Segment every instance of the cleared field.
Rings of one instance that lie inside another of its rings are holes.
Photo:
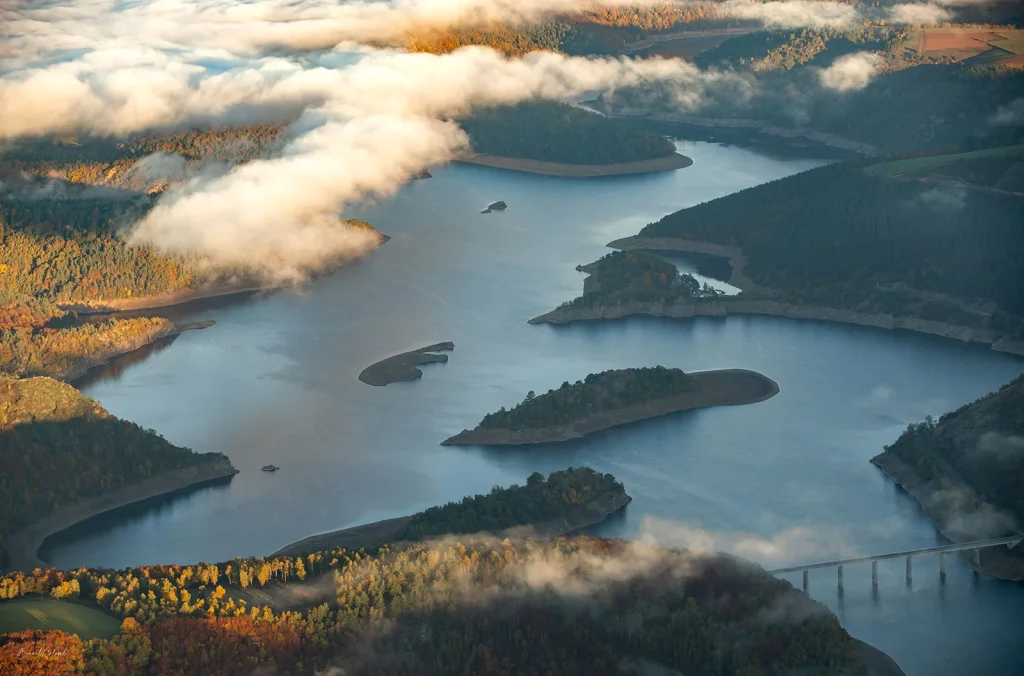
[[[120,630],[120,623],[118,619],[98,610],[75,603],[45,598],[21,599],[0,603],[0,634],[29,629],[58,630],[77,635],[84,640],[95,638],[110,638]]]
[[[957,59],[969,60],[975,64],[993,64],[1019,66],[1024,49],[1024,30],[984,30],[961,27],[923,28],[916,39],[918,50],[924,55],[931,57],[951,57]]]
[[[870,168],[872,172],[892,176],[904,175],[941,166],[969,160],[1017,155],[1024,154],[1024,144],[962,153],[914,158],[883,163]]]

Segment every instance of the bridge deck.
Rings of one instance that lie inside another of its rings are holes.
[[[977,549],[1005,544],[1011,546],[1024,540],[1024,535],[1015,535],[1006,537],[946,545],[872,556],[867,556],[848,559],[786,567],[768,571],[772,573],[781,573],[796,572],[813,569],[824,568],[888,559],[919,555]]]

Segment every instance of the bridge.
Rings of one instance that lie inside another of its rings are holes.
[[[816,563],[777,569],[768,571],[775,574],[803,571],[803,590],[807,591],[809,584],[809,570],[836,567],[838,572],[838,588],[844,589],[844,566],[861,563],[872,562],[872,585],[878,587],[878,560],[906,558],[906,580],[908,584],[912,582],[912,557],[918,556],[938,554],[940,579],[945,580],[946,574],[946,554],[950,552],[965,551],[972,551],[974,564],[979,565],[981,549],[1003,545],[1011,548],[1024,540],[1024,535],[1015,535],[1005,537],[931,547],[879,555]]]

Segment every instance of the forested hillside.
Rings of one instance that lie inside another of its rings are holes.
[[[484,109],[458,122],[471,138],[473,149],[479,153],[563,163],[592,165],[639,161],[672,155],[675,151],[674,144],[660,134],[628,121],[613,119],[561,103],[538,101],[519,104],[515,106]]]
[[[58,509],[170,470],[223,458],[220,454],[200,454],[172,445],[154,432],[111,416],[93,400],[87,398],[70,386],[48,378],[13,379],[0,376],[0,537]]]
[[[612,7],[571,13],[551,20],[514,26],[494,24],[481,28],[463,28],[446,31],[431,31],[412,36],[403,46],[411,51],[438,53],[450,52],[462,46],[479,45],[490,47],[510,56],[520,56],[533,51],[544,50],[574,54],[613,54],[649,35],[681,30],[695,30],[736,25],[742,22],[724,16],[718,3],[680,5],[668,3],[662,5],[640,5],[633,7]]]
[[[583,417],[605,411],[618,409],[687,392],[694,388],[694,381],[681,370],[658,366],[627,369],[611,370],[589,375],[584,380],[571,384],[565,381],[559,389],[537,396],[531,391],[521,403],[509,410],[501,409],[484,417],[479,428],[523,429],[569,424]]]
[[[759,283],[774,288],[783,299],[854,309],[868,307],[895,312],[912,301],[918,314],[970,325],[990,321],[1001,329],[1020,328],[1012,316],[1024,316],[1024,289],[1020,284],[1020,256],[1024,248],[1024,200],[1018,197],[890,178],[846,162],[818,168],[673,213],[642,229],[642,237],[673,237],[740,246],[750,260],[745,273]],[[996,302],[998,311],[981,303],[952,305],[934,294],[947,294],[962,300],[986,299]]]
[[[115,572],[83,569],[66,573],[14,574],[0,580],[0,596],[10,599],[33,593],[92,602],[125,619],[120,633],[111,640],[82,641],[54,632],[0,637],[0,666],[6,671],[44,663],[39,659],[57,646],[76,658],[66,673],[112,674],[129,665],[133,674],[215,674],[249,676],[260,666],[277,674],[308,674],[342,664],[348,674],[483,674],[542,673],[603,675],[622,674],[622,664],[686,673],[829,674],[860,674],[861,654],[850,637],[826,608],[752,565],[724,556],[705,558],[623,542],[582,538],[544,543],[465,541],[461,544],[417,545],[396,552],[386,548],[371,556],[339,550],[295,558],[232,561],[218,565],[154,566]],[[304,595],[322,587],[329,601],[288,611],[246,601],[242,587],[269,587],[285,599],[291,586]]]
[[[1024,524],[1024,376],[1020,376],[994,392],[941,417],[936,421],[930,418],[923,423],[913,424],[892,444],[885,447],[884,457],[893,456],[910,466],[921,479],[939,490],[950,474],[965,482],[981,500],[1011,515],[1019,527]],[[1013,528],[1008,532],[980,532],[976,537],[994,537],[1013,534]],[[994,518],[988,522],[999,528]]]

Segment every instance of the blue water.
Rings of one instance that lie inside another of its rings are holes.
[[[228,486],[211,488],[97,525],[50,548],[49,557],[57,566],[121,566],[263,555],[306,535],[399,515],[570,465],[586,464],[621,478],[634,501],[595,533],[677,543],[694,527],[716,532],[716,546],[730,547],[770,567],[852,553],[879,553],[929,545],[942,541],[914,502],[867,462],[910,423],[970,402],[1023,372],[1024,361],[975,346],[911,333],[766,317],[705,318],[689,321],[644,319],[560,327],[528,325],[525,321],[580,293],[584,276],[573,269],[605,254],[607,241],[629,235],[668,212],[821,164],[816,161],[779,160],[734,147],[688,143],[682,149],[696,164],[672,173],[607,179],[554,179],[468,166],[447,167],[360,214],[395,238],[372,255],[298,291],[175,310],[179,319],[218,321],[211,329],[190,332],[142,360],[104,372],[84,389],[115,414],[158,430],[174,443],[228,454],[241,472]],[[912,588],[904,585],[902,560],[882,564],[878,594],[871,591],[869,566],[847,568],[845,596],[837,595],[833,569],[811,575],[811,594],[831,607],[851,633],[887,651],[911,675],[1024,673],[1024,588],[971,576],[963,560],[953,556],[946,585],[938,585],[937,560],[919,559]],[[523,450],[439,447],[437,442],[476,423],[485,413],[598,370],[658,364],[692,370],[739,367],[760,371],[779,382],[781,394],[761,404],[677,414],[557,446]],[[448,364],[428,364],[420,381],[373,388],[356,380],[363,367],[388,355],[444,340],[456,342]],[[507,212],[481,215],[480,210],[499,198],[509,204]],[[270,462],[283,468],[272,475],[258,470]]]

